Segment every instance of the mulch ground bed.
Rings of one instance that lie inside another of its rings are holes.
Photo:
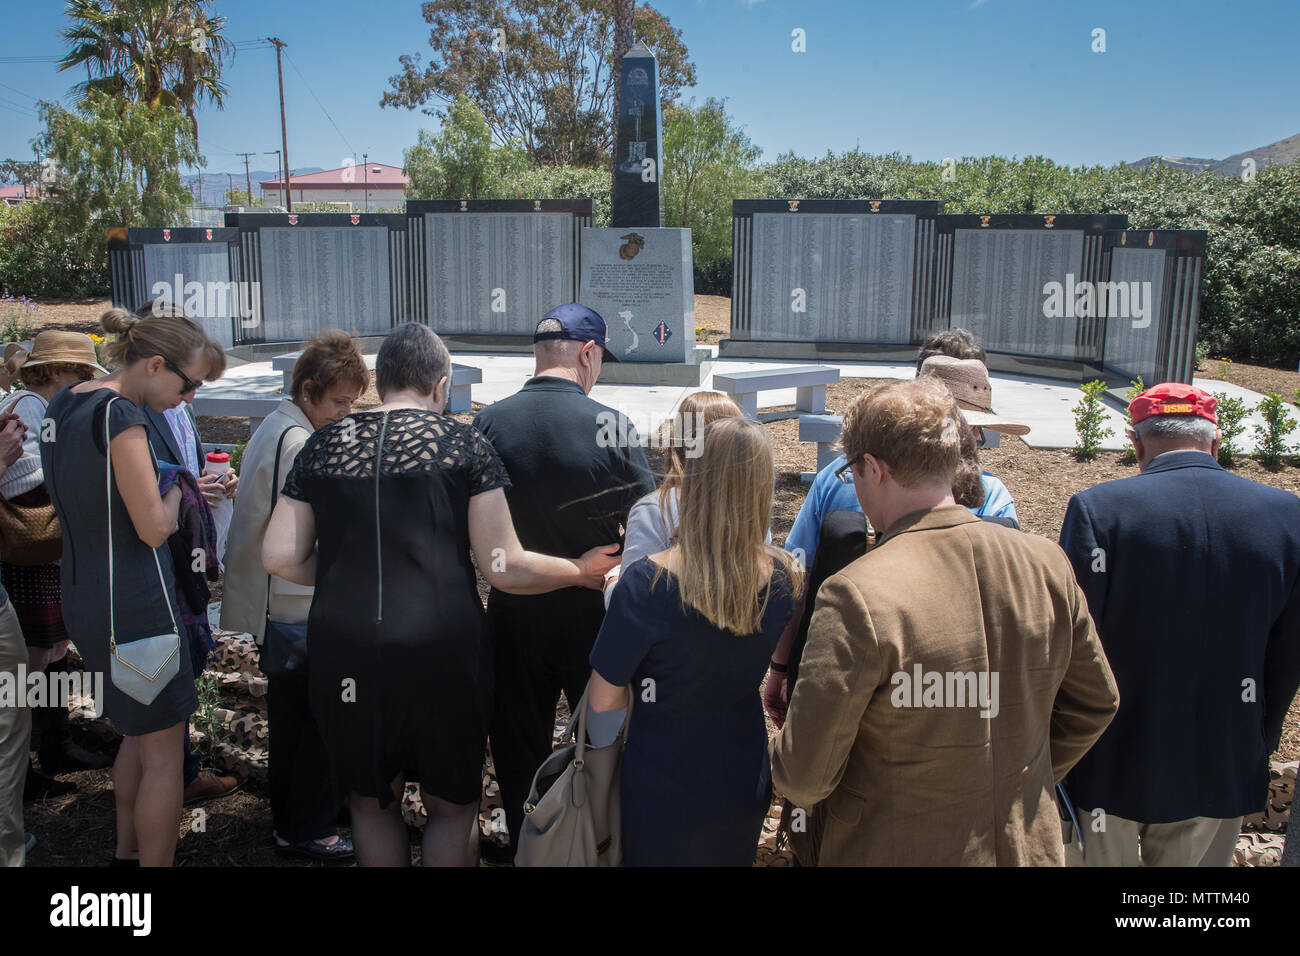
[[[1294,405],[1297,401],[1296,389],[1300,389],[1300,373],[1294,369],[1276,368],[1236,363],[1226,360],[1206,360],[1196,371],[1197,377],[1218,379],[1247,388],[1262,394],[1271,391],[1279,394]]]

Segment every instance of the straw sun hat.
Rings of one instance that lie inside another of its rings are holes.
[[[97,363],[93,340],[83,333],[54,330],[46,330],[37,334],[30,352],[18,343],[11,343],[5,347],[2,376],[7,379],[6,384],[19,376],[23,368],[53,364],[69,364],[85,366],[93,370],[96,377],[108,374],[108,370]]]
[[[995,413],[992,404],[992,388],[986,365],[981,361],[973,359],[958,359],[944,355],[934,355],[924,361],[919,375],[929,375],[940,379],[948,388],[957,401],[962,413],[969,425],[1018,436],[1026,435],[1031,429],[1023,424],[1011,422]]]

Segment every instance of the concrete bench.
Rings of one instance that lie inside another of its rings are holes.
[[[841,453],[836,446],[842,431],[843,417],[836,415],[816,415],[800,414],[798,421],[798,439],[802,442],[817,442],[817,473],[823,469]],[[800,479],[806,483],[811,482],[815,476],[816,472],[803,472]]]
[[[450,395],[446,409],[448,413],[468,412],[472,410],[471,386],[482,382],[482,370],[477,367],[452,363],[452,370]],[[283,373],[283,394],[290,394],[293,368],[301,354],[302,350],[273,357],[272,362],[272,369]],[[362,356],[369,370],[373,371],[376,357],[373,353]]]
[[[250,436],[267,416],[285,399],[283,395],[254,392],[241,392],[230,390],[219,395],[205,396],[201,392],[194,398],[193,409],[195,416],[213,416],[246,417],[250,419]]]
[[[840,375],[838,368],[831,366],[797,366],[730,373],[721,373],[713,375],[713,387],[731,396],[741,408],[744,415],[751,419],[757,419],[757,393],[761,391],[794,387],[797,393],[796,407],[801,411],[816,414],[825,413],[826,385],[839,381]]]

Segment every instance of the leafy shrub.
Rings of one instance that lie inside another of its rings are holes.
[[[1100,444],[1103,439],[1113,434],[1113,429],[1104,425],[1105,417],[1102,396],[1107,390],[1107,384],[1101,380],[1094,380],[1080,386],[1083,396],[1073,409],[1078,442],[1074,448],[1076,459],[1082,462],[1093,460],[1100,449]]]
[[[103,228],[84,223],[73,229],[59,220],[55,210],[48,202],[36,202],[7,208],[0,204],[0,289],[11,295],[76,298],[104,295],[109,291],[106,235]]]
[[[1242,399],[1228,397],[1226,393],[1214,392],[1217,403],[1217,415],[1222,436],[1218,453],[1218,462],[1225,467],[1232,467],[1242,452],[1236,440],[1245,430],[1244,421],[1250,410]]]
[[[1126,390],[1126,399],[1130,406],[1132,401],[1146,391],[1146,387],[1140,375],[1136,380],[1130,382],[1130,388]],[[1137,462],[1137,455],[1134,446],[1129,442],[1121,459],[1124,464],[1133,464]],[[1132,429],[1132,419],[1130,407],[1126,407],[1126,421],[1128,429]]]
[[[696,261],[694,265],[694,290],[696,294],[730,296],[732,292],[733,269],[732,260],[728,258],[709,261]]]
[[[1256,456],[1265,467],[1272,469],[1280,467],[1284,457],[1288,452],[1287,436],[1296,428],[1296,422],[1287,412],[1285,403],[1281,396],[1274,392],[1268,392],[1256,409],[1264,420],[1264,426],[1254,425],[1254,431],[1257,441]]]

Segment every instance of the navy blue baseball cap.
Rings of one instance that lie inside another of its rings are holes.
[[[607,326],[605,320],[594,310],[575,302],[557,306],[549,312],[539,321],[539,325],[547,320],[554,320],[560,323],[562,329],[545,332],[534,332],[534,342],[552,339],[568,339],[580,341],[594,341],[602,347],[605,361],[620,362],[607,346]]]

